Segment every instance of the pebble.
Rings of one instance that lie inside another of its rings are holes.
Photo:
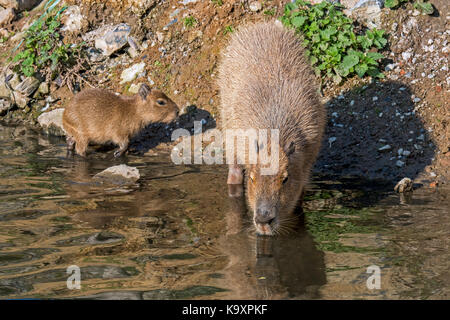
[[[403,167],[405,164],[406,163],[400,160],[399,159],[396,163],[396,166],[399,167]]]
[[[391,150],[391,146],[389,145],[385,145],[381,147],[377,150],[380,152],[382,152],[386,151]]]
[[[257,12],[261,10],[262,8],[262,4],[257,1],[255,1],[250,3],[249,7],[252,12]]]
[[[373,102],[377,101],[378,99],[377,95],[376,97],[375,95],[372,99]]]
[[[338,139],[335,137],[331,137],[328,139],[329,147],[331,148],[332,143],[336,141]]]

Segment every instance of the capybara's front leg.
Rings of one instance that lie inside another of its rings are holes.
[[[128,147],[128,141],[124,141],[119,143],[119,149],[114,152],[114,157],[117,158],[121,156],[127,151]]]
[[[238,165],[234,164],[229,166],[228,178],[227,179],[228,189],[228,193],[230,197],[238,197],[242,195],[243,193],[243,171],[241,167]]]
[[[67,146],[67,150],[69,151],[73,151],[75,148],[75,141],[73,137],[69,136],[67,136],[66,140]]]

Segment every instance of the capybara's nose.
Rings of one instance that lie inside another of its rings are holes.
[[[275,218],[275,209],[271,206],[265,203],[263,203],[257,207],[256,212],[255,218],[255,222],[259,224],[270,224]]]

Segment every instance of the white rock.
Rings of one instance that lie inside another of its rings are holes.
[[[141,85],[142,84],[132,84],[128,90],[129,93],[137,94]]]
[[[87,20],[85,18],[81,13],[80,7],[76,5],[72,5],[74,6],[69,6],[63,13],[61,20],[63,26],[61,29],[62,31],[66,31],[70,32],[75,33],[79,32],[83,26],[83,25],[87,24]]]
[[[412,153],[410,151],[406,150],[405,149],[402,153],[403,156],[407,157]]]
[[[411,58],[412,54],[411,52],[404,52],[400,55],[402,55],[402,59],[406,61],[407,61]]]
[[[124,84],[124,83],[133,81],[138,75],[139,74],[144,71],[145,65],[144,61],[140,63],[136,64],[126,69],[122,72],[121,76],[122,82],[121,80],[120,84]]]
[[[385,145],[381,147],[377,150],[380,152],[388,151],[391,150],[391,146],[389,145]]]
[[[377,95],[376,97],[375,95],[372,99],[373,102],[377,101],[378,99]]]
[[[15,14],[14,9],[10,8],[6,8],[8,9],[2,9],[0,12],[0,27],[6,26],[10,24],[14,19],[16,15]]]
[[[94,178],[95,180],[99,180],[110,183],[122,185],[125,184],[133,184],[140,178],[140,174],[138,168],[128,166],[124,164],[119,165],[110,167],[95,175]]]
[[[262,8],[262,4],[257,1],[255,1],[250,3],[249,7],[252,12],[257,12],[261,10]]]
[[[128,42],[128,37],[131,31],[131,27],[125,23],[121,23],[121,24],[110,27],[105,34],[95,39],[95,48],[102,50],[104,55],[108,56],[125,46]]]
[[[37,119],[38,122],[47,134],[50,134],[59,136],[63,136],[65,135],[65,131],[62,124],[62,118],[64,110],[64,108],[60,108],[47,112],[46,112],[40,115]]]

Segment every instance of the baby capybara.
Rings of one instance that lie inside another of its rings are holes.
[[[246,190],[248,203],[253,213],[253,218],[257,233],[265,235],[271,235],[284,231],[289,221],[292,221],[294,208],[298,205],[302,193],[319,150],[325,125],[325,110],[318,97],[318,90],[312,68],[306,57],[299,37],[291,30],[287,29],[277,22],[268,22],[245,26],[232,35],[229,44],[223,53],[219,69],[218,83],[220,90],[223,129],[278,129],[279,137],[277,145],[265,144],[255,142],[259,155],[264,148],[270,149],[278,148],[279,152],[277,159],[271,157],[270,162],[277,161],[278,171],[271,175],[263,175],[261,163],[252,164],[244,163],[247,175]],[[243,167],[236,162],[229,164],[228,185],[243,184]]]
[[[152,89],[146,84],[142,84],[137,94],[132,96],[117,95],[105,89],[86,89],[75,95],[63,112],[63,126],[67,134],[67,145],[69,150],[75,149],[79,155],[85,156],[89,142],[101,144],[112,142],[118,145],[119,149],[114,153],[114,157],[119,157],[127,150],[130,138],[148,124],[158,122],[169,123],[177,117],[179,110],[178,106],[160,90]]]

